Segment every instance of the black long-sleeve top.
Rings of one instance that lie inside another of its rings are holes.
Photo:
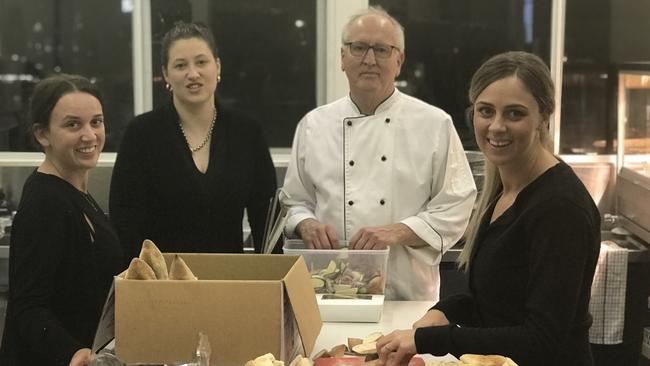
[[[73,354],[79,349],[91,347],[106,297],[114,276],[122,270],[122,252],[117,237],[104,213],[90,196],[79,191],[69,183],[53,175],[35,172],[26,181],[20,203],[13,223],[10,243],[9,266],[9,297],[6,321],[0,355],[0,365],[6,366],[39,365],[68,365]]]
[[[467,353],[507,355],[521,366],[568,364],[584,366],[593,365],[588,340],[588,330],[592,321],[588,308],[591,286],[600,246],[600,215],[589,194],[569,166],[562,162],[548,170],[522,190],[511,207],[490,224],[494,204],[487,212],[481,224],[469,271],[469,294],[454,295],[439,302],[433,307],[443,312],[452,324],[448,326],[432,327],[417,329],[415,335],[417,352],[438,355],[451,353],[457,356]]]
[[[241,114],[217,104],[218,114],[211,138],[208,169],[204,174],[197,169],[180,128],[178,114],[172,103],[138,116],[128,126],[123,137],[113,170],[109,203],[109,215],[118,233],[127,259],[137,256],[144,238],[153,240],[163,252],[243,252],[242,224],[244,209],[246,209],[253,236],[256,252],[260,251],[269,201],[274,194],[277,186],[275,171],[262,131],[258,124]]]

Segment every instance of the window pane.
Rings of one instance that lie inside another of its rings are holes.
[[[316,1],[292,0],[260,1],[255,0],[215,1],[200,0],[196,1],[154,0],[151,4],[153,40],[154,106],[160,106],[169,100],[168,92],[164,89],[160,61],[160,43],[164,34],[178,20],[202,22],[209,25],[215,36],[222,66],[222,80],[218,88],[218,97],[222,103],[247,112],[258,120],[264,129],[268,144],[272,147],[290,147],[295,127],[304,114],[315,107]]]
[[[70,0],[62,1],[16,0],[5,0],[0,3],[0,151],[32,151],[26,136],[29,97],[34,86],[40,79],[56,72],[79,74],[96,80],[104,96],[104,112],[106,117],[107,137],[105,151],[114,151],[124,125],[133,115],[133,107],[131,45],[131,13],[122,10],[122,0],[99,1]]]
[[[413,0],[405,1],[383,0],[371,0],[370,5],[380,5],[405,26],[406,60],[397,83],[400,90],[441,108],[451,115],[465,148],[476,149],[476,144],[471,132],[464,119],[464,112],[468,105],[467,91],[471,77],[480,64],[492,55],[509,50],[523,50],[535,53],[547,62],[550,57],[550,32],[551,0],[436,0]]]
[[[576,0],[567,2],[566,14],[565,57],[562,97],[562,113],[560,135],[560,152],[564,154],[612,154],[616,152],[617,124],[619,109],[619,74],[637,70],[646,72],[650,58],[650,46],[645,35],[650,32],[650,24],[646,20],[650,7],[647,1],[643,0],[616,1],[612,0]],[[635,96],[632,90],[629,98],[641,100],[645,97],[645,91],[641,91]],[[641,126],[646,122],[634,121]]]

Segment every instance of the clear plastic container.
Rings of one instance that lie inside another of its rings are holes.
[[[383,295],[387,276],[387,266],[389,249],[377,250],[351,250],[346,248],[337,250],[307,249],[302,240],[285,239],[283,249],[284,254],[303,256],[308,269],[311,275],[312,283],[317,294],[333,294],[341,298],[355,298],[362,295]]]

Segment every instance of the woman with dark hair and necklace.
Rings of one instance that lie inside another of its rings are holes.
[[[179,22],[165,34],[162,43],[162,71],[171,99],[169,104],[138,116],[128,126],[120,146],[113,172],[110,194],[109,215],[117,230],[127,258],[137,256],[143,239],[151,239],[165,252],[243,252],[242,222],[245,208],[248,215],[256,251],[260,251],[269,200],[275,193],[277,183],[273,164],[261,128],[253,121],[241,114],[222,106],[214,96],[220,80],[221,65],[213,36],[204,25]]]
[[[92,358],[90,349],[113,276],[122,271],[122,252],[118,239],[107,218],[88,191],[88,171],[95,167],[105,142],[104,120],[101,99],[95,86],[84,77],[60,74],[41,81],[34,89],[30,109],[33,135],[45,154],[45,159],[27,179],[13,224],[10,246],[9,265],[9,301],[0,358],[0,366],[23,365],[87,365]]]

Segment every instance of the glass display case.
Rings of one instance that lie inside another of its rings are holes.
[[[625,227],[646,241],[650,243],[650,65],[643,64],[632,70],[620,70],[618,74],[618,131],[617,164],[619,171],[617,179],[617,207],[619,216],[624,222]]]

